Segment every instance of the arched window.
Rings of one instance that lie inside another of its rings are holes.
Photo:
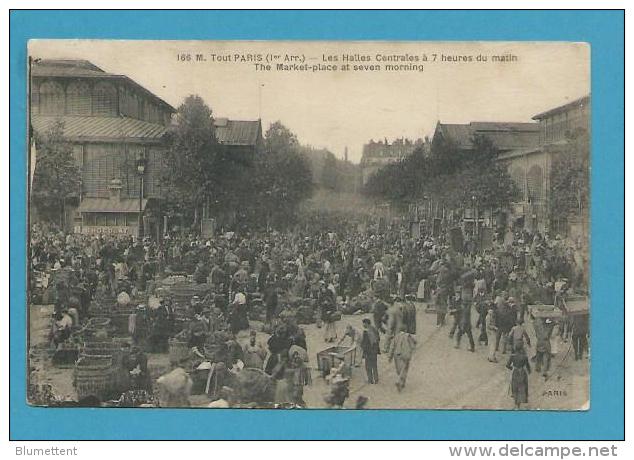
[[[104,82],[96,84],[93,90],[93,115],[104,115],[117,116],[117,93],[116,89],[111,83]]]
[[[525,195],[525,172],[523,166],[516,166],[511,169],[510,174],[511,178],[518,188],[520,192],[519,198],[523,200]]]
[[[64,110],[65,98],[63,86],[56,82],[49,81],[44,83],[40,86],[39,97],[40,95],[40,109],[39,113],[42,115],[64,115]]]
[[[529,198],[532,203],[537,203],[541,202],[543,194],[542,195],[543,181],[543,171],[540,165],[533,165],[528,171],[527,176],[527,180],[528,192]]]
[[[66,113],[72,115],[91,115],[91,95],[90,88],[86,82],[73,82],[68,85],[66,92]]]

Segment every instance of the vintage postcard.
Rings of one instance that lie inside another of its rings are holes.
[[[590,45],[580,42],[436,42],[31,40],[28,48],[29,144],[28,325],[28,403],[39,406],[242,408],[584,410],[590,408],[589,273]]]

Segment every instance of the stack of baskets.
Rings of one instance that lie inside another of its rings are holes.
[[[75,364],[74,375],[74,386],[79,400],[91,397],[95,397],[101,400],[107,399],[112,391],[112,375],[113,371],[112,362],[112,356],[88,356],[82,355]]]
[[[84,329],[84,335],[89,338],[96,337],[108,337],[110,332],[110,326],[111,320],[107,317],[92,317],[88,322]]]
[[[175,308],[188,306],[193,296],[199,296],[201,299],[207,295],[211,290],[211,285],[206,283],[202,284],[196,284],[187,282],[172,285],[167,290],[169,295],[173,301]]]
[[[81,356],[98,357],[107,356],[111,358],[121,352],[122,345],[120,341],[115,342],[114,340],[101,341],[93,340],[89,340],[84,342],[81,351]]]

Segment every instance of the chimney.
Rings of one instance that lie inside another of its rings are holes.
[[[122,181],[119,179],[112,179],[108,187],[110,198],[111,200],[119,202],[121,199]]]
[[[346,145],[344,152],[344,159],[347,163],[348,161],[348,148]]]

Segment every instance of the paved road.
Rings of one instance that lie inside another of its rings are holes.
[[[387,355],[379,355],[379,370],[380,384],[373,385],[366,384],[364,367],[356,368],[351,383],[351,395],[345,407],[353,407],[358,396],[362,395],[369,398],[368,408],[472,409],[513,409],[513,403],[509,392],[510,372],[504,367],[506,355],[499,355],[500,363],[489,363],[486,358],[487,352],[485,347],[476,345],[475,353],[468,352],[468,341],[463,339],[460,350],[454,348],[455,341],[448,339],[448,327],[435,328],[435,315],[426,313],[423,304],[418,304],[417,349],[411,363],[406,388],[399,394],[394,385],[396,376],[393,365],[388,362]],[[551,375],[548,380],[534,372],[529,377],[529,409],[580,409],[587,405],[588,385],[588,360],[575,362],[572,350],[566,354],[570,344],[561,344],[562,351],[553,360]],[[311,407],[323,407],[323,394],[327,392],[327,387],[321,378],[316,378],[313,387],[306,387],[305,400]],[[308,346],[315,352],[325,347],[319,330],[312,326],[307,326]],[[360,329],[362,316],[346,316],[338,325],[341,331],[347,322]],[[311,360],[315,359],[315,353],[311,353]]]
[[[376,385],[366,384],[364,365],[354,369],[351,384],[351,394],[345,406],[353,408],[356,400],[361,394],[369,399],[367,409],[407,408],[412,409],[513,409],[513,402],[509,393],[510,372],[504,366],[506,356],[500,355],[500,363],[489,363],[486,358],[486,347],[476,345],[475,354],[468,351],[468,342],[464,339],[461,349],[454,349],[454,341],[447,338],[448,328],[435,328],[435,315],[425,313],[425,304],[418,304],[417,350],[412,360],[406,388],[399,394],[395,387],[395,373],[393,364],[389,363],[386,355],[379,355],[379,371],[380,383]],[[575,361],[572,349],[568,353],[569,344],[559,344],[559,354],[553,359],[551,377],[547,380],[533,371],[529,378],[529,403],[524,408],[549,410],[564,409],[578,410],[588,407],[587,397],[589,393],[588,360]],[[40,368],[40,379],[52,383],[58,394],[73,396],[72,369],[52,369],[44,351],[50,308],[33,306],[32,311],[31,332],[32,344],[42,347],[35,357],[35,366]],[[316,371],[316,353],[328,346],[323,340],[323,330],[313,325],[304,326],[306,333],[310,359],[309,365],[313,368],[313,385],[305,388],[305,400],[308,407],[319,408],[326,407],[323,398],[329,388]],[[361,320],[369,315],[346,315],[337,325],[340,335],[347,323],[361,330]],[[167,355],[150,355],[149,364],[159,370],[168,366]],[[192,404],[204,406],[209,402],[200,397],[193,400]],[[257,337],[264,342],[268,336],[260,332]]]

